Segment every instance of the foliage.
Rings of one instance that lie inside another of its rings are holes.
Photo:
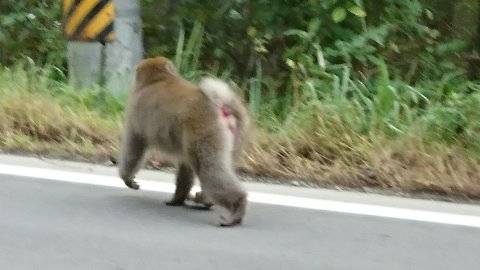
[[[228,1],[204,1],[187,0],[183,1],[144,1],[146,47],[149,55],[163,55],[181,57],[183,48],[194,58],[194,65],[189,68],[179,62],[182,72],[189,74],[202,74],[199,69],[221,76],[227,76],[245,90],[252,112],[258,116],[273,113],[283,121],[290,111],[303,102],[312,98],[321,99],[332,94],[343,95],[349,84],[366,86],[369,90],[380,72],[384,84],[393,78],[393,83],[411,95],[418,95],[410,91],[423,91],[420,85],[440,81],[448,85],[466,79],[467,67],[463,57],[469,45],[467,40],[461,40],[453,31],[438,27],[437,12],[441,19],[446,19],[441,8],[425,1],[382,0],[378,1],[344,0],[312,1],[253,1],[234,0]],[[372,106],[384,106],[377,109],[388,116],[391,129],[395,129],[393,114],[403,114],[404,108],[390,108],[394,103],[382,104],[395,94],[390,88],[378,86],[378,100]],[[421,104],[425,103],[427,96],[435,95],[441,100],[442,93],[433,90],[429,92],[418,92]],[[185,37],[190,37],[188,48],[184,46]],[[398,112],[386,112],[387,108]],[[369,97],[372,93],[362,93]],[[162,10],[162,16],[156,16]]]
[[[273,4],[269,1],[200,1],[189,0],[174,4],[170,1],[148,1],[144,6],[146,21],[145,28],[147,49],[153,54],[162,54],[173,55],[178,29],[183,28],[187,33],[195,23],[201,22],[205,28],[204,47],[213,49],[202,52],[202,62],[204,67],[220,65],[222,69],[232,69],[241,82],[255,75],[258,61],[262,65],[265,75],[287,80],[289,72],[287,61],[300,62],[310,55],[315,58],[320,48],[323,53],[324,60],[333,64],[346,64],[353,67],[358,76],[368,76],[375,72],[376,58],[386,58],[396,70],[392,71],[395,75],[411,81],[420,79],[423,74],[429,79],[433,79],[442,73],[455,70],[456,54],[466,49],[466,43],[454,38],[449,32],[442,33],[438,30],[430,27],[434,19],[434,13],[416,0],[409,1],[397,0],[365,1],[365,5],[360,1],[335,0],[323,1],[278,1]],[[164,9],[164,16],[148,16],[158,12],[159,5]],[[429,72],[435,69],[435,77]]]
[[[0,63],[7,65],[13,64],[19,59],[29,57],[33,59],[41,65],[48,63],[56,66],[62,69],[65,67],[65,42],[62,36],[61,23],[61,13],[60,9],[61,1],[53,0],[1,0],[0,5]]]

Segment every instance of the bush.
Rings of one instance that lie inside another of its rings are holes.
[[[0,63],[4,65],[9,65],[13,64],[20,59],[30,58],[40,65],[50,64],[63,69],[66,67],[65,56],[66,43],[62,35],[60,1],[56,0],[1,0],[0,5]]]

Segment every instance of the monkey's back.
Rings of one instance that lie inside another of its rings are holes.
[[[136,112],[131,122],[133,130],[138,134],[144,134],[147,145],[159,147],[161,151],[176,156],[181,155],[184,151],[185,140],[193,141],[210,136],[218,136],[218,129],[222,128],[218,120],[219,115],[215,106],[207,96],[195,85],[185,80],[178,78],[156,82],[140,89],[136,89],[132,94],[130,101],[130,112]],[[220,137],[217,143],[222,144]]]

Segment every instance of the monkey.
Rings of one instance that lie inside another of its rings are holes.
[[[247,192],[240,183],[234,169],[234,164],[238,158],[247,139],[249,120],[248,112],[242,101],[225,82],[214,78],[203,78],[197,85],[183,78],[170,60],[164,57],[146,58],[137,65],[132,89],[129,94],[119,161],[119,176],[129,188],[137,190],[140,186],[134,179],[136,174],[141,168],[145,151],[153,146],[177,162],[176,186],[173,198],[166,204],[173,206],[184,205],[189,196],[196,175],[199,179],[201,190],[193,200],[213,207],[214,212],[218,214],[221,226],[230,226],[241,224],[245,215],[247,203]]]

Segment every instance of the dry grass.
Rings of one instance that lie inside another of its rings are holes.
[[[466,154],[462,148],[453,146],[449,147],[441,145],[431,146],[413,138],[396,141],[384,141],[373,144],[366,141],[363,145],[343,145],[352,149],[348,152],[337,155],[331,151],[313,148],[314,140],[306,140],[307,136],[280,140],[262,136],[250,148],[243,160],[244,170],[252,174],[267,175],[284,179],[295,178],[314,183],[325,187],[372,188],[386,189],[394,191],[414,193],[428,193],[474,199],[480,198],[480,160]]]
[[[320,111],[314,114],[313,121],[298,125],[294,123],[288,123],[283,131],[274,134],[257,131],[256,137],[243,159],[243,169],[252,174],[267,175],[285,179],[294,178],[329,187],[368,188],[386,189],[399,192],[420,193],[431,193],[456,197],[475,199],[480,198],[480,158],[468,152],[461,142],[450,144],[431,142],[414,132],[393,138],[385,136],[362,135],[353,131],[335,114]]]
[[[116,148],[120,126],[118,121],[102,118],[97,112],[78,109],[74,111],[67,107],[63,107],[54,99],[42,95],[38,95],[22,92],[3,96],[0,100],[0,147],[3,151],[12,152],[21,152],[45,155],[53,155],[57,157],[66,157],[75,156],[76,158],[101,159],[106,157]]]

